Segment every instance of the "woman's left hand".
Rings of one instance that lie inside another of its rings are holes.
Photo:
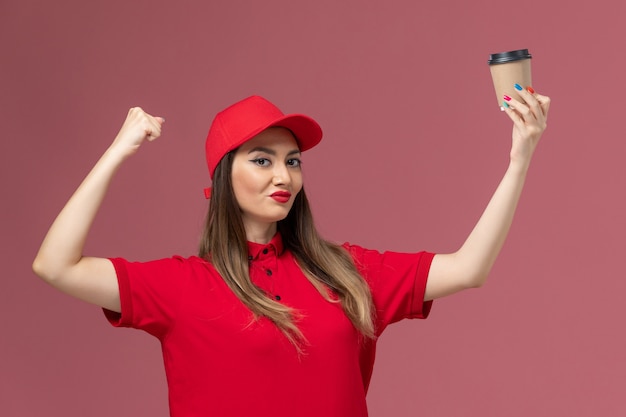
[[[550,105],[550,98],[536,93],[530,86],[525,89],[519,90],[518,93],[525,102],[525,104],[513,98],[505,96],[505,104],[503,108],[506,113],[514,123],[512,135],[511,162],[521,163],[525,165],[528,165],[541,136],[547,126],[547,117]]]

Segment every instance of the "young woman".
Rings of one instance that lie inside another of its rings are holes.
[[[299,154],[320,142],[323,132],[313,119],[299,114],[285,115],[269,101],[257,96],[247,98],[216,114],[206,141],[207,161],[214,188],[205,190],[210,203],[199,255],[185,258],[179,256],[143,263],[83,256],[84,242],[116,169],[144,143],[159,138],[165,120],[133,107],[117,136],[54,221],[33,264],[34,271],[47,282],[70,295],[103,308],[111,324],[142,329],[161,340],[169,391],[171,416],[265,416],[367,416],[366,395],[374,361],[376,340],[388,324],[406,318],[427,318],[433,299],[483,284],[506,238],[534,150],[545,127],[550,99],[516,85],[525,104],[509,97],[504,110],[514,123],[509,168],[476,226],[458,252],[447,254],[378,252],[347,244],[339,246],[322,239],[316,232],[303,185]]]

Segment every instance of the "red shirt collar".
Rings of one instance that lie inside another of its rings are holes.
[[[253,260],[270,256],[276,256],[281,255],[284,249],[282,238],[280,233],[276,233],[269,243],[265,244],[261,244],[253,242],[247,241],[248,247],[249,260]]]

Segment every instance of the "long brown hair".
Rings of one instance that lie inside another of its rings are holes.
[[[301,342],[306,342],[297,325],[299,315],[298,311],[283,305],[270,298],[251,281],[249,273],[247,240],[241,213],[232,187],[231,174],[235,150],[225,155],[215,170],[208,213],[199,249],[199,256],[211,262],[234,293],[252,312],[256,318],[265,317],[272,321],[295,346],[301,352]],[[336,294],[346,315],[357,330],[366,337],[374,337],[373,315],[374,311],[371,293],[367,284],[357,270],[348,252],[340,246],[322,239],[315,228],[310,207],[303,188],[297,195],[288,216],[276,225],[281,234],[285,248],[292,252],[306,277],[328,301],[332,303],[328,288]]]

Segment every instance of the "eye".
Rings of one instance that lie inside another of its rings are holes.
[[[270,163],[269,159],[265,158],[256,158],[250,161],[261,167],[266,167],[270,165]]]
[[[296,158],[292,158],[287,160],[287,166],[292,167],[300,167],[301,165],[301,160]]]

